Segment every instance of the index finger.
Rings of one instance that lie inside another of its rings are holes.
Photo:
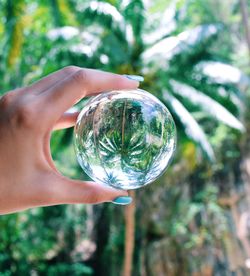
[[[53,121],[58,119],[61,115],[63,113],[76,103],[82,98],[86,96],[91,95],[110,90],[135,89],[139,86],[139,82],[134,80],[128,79],[127,77],[120,75],[97,70],[91,69],[81,69],[72,74],[60,82],[56,84],[40,95],[41,105],[43,112],[45,112],[47,118],[49,118]]]
[[[27,87],[26,86],[26,91],[29,92],[36,94],[42,93],[52,86],[59,82],[65,78],[66,78],[72,74],[80,70],[82,68],[75,66],[68,66],[61,69],[46,76],[38,81]]]

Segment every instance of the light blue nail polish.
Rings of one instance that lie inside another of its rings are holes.
[[[132,197],[126,196],[120,196],[122,197],[118,197],[113,200],[112,203],[122,205],[126,205],[131,203],[132,201]]]
[[[142,82],[144,81],[144,77],[136,75],[122,75],[131,80]]]

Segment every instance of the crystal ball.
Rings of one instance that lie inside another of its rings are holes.
[[[78,162],[87,175],[95,181],[101,183],[120,189],[135,189],[146,185],[152,182],[160,176],[166,169],[175,150],[176,142],[176,130],[174,121],[170,113],[164,104],[151,94],[143,90],[138,89],[134,90],[116,90],[103,93],[89,100],[80,113],[76,122],[74,136],[75,149]]]

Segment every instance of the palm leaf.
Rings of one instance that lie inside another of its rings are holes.
[[[250,80],[242,71],[235,67],[229,64],[224,63],[216,61],[203,61],[196,65],[195,70],[200,71],[204,74],[209,77],[214,81],[218,83],[225,84],[230,83],[238,85],[242,90],[246,90],[246,88],[248,88],[250,84]]]
[[[80,10],[80,16],[79,20],[83,22],[84,26],[93,27],[93,24],[96,24],[104,30],[109,33],[116,36],[117,39],[122,43],[126,45],[131,39],[131,33],[129,28],[125,21],[124,15],[120,13],[116,6],[111,4],[107,2],[95,1],[90,1],[90,3],[83,4]]]
[[[162,95],[163,99],[171,110],[174,115],[180,120],[188,137],[195,141],[202,149],[209,159],[212,161],[215,159],[213,150],[204,132],[197,122],[192,116],[189,111],[185,108],[181,102],[167,91],[165,90]]]
[[[167,38],[176,28],[176,17],[175,19],[176,11],[176,3],[170,2],[172,3],[167,3],[167,7],[165,7],[166,6],[166,2],[164,0],[164,9],[162,11],[158,11],[157,10],[156,17],[154,13],[149,13],[148,16],[149,25],[152,25],[153,27],[143,35],[144,43],[147,45],[154,45],[165,38]],[[153,7],[149,8],[152,9],[156,9]],[[157,23],[155,22],[157,19]]]
[[[144,6],[143,1],[139,0],[132,0],[134,1],[129,1],[129,3],[125,6],[123,14],[126,21],[127,22],[129,22],[132,28],[133,32],[133,36],[134,40],[140,43],[142,43],[141,39],[142,35],[142,31],[144,26],[145,19],[144,12]]]
[[[91,1],[90,3],[86,3],[81,9],[81,16],[80,20],[84,22],[84,24],[90,26],[94,24],[92,23],[97,23],[101,26],[105,28],[109,29],[113,31],[115,29],[120,29],[120,31],[125,31],[125,23],[123,15],[121,14],[115,6],[107,2]]]
[[[185,31],[176,36],[167,37],[161,40],[157,43],[152,46],[145,51],[142,56],[144,60],[149,61],[153,61],[156,59],[170,60],[173,56],[187,51],[190,49],[192,49],[200,44],[205,42],[208,39],[218,33],[221,28],[219,24],[207,24],[205,25],[201,25],[194,28],[190,30]]]
[[[174,80],[171,80],[170,83],[172,87],[174,93],[182,96],[188,99],[194,104],[201,106],[203,110],[204,110],[214,117],[218,120],[224,123],[233,128],[243,131],[244,127],[240,121],[231,113],[224,107],[219,103],[208,96],[188,85],[178,82]]]

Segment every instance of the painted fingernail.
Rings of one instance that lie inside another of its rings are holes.
[[[113,200],[112,203],[122,205],[126,205],[131,203],[132,201],[132,197],[128,196],[120,196],[122,197],[118,197]]]
[[[80,111],[78,107],[74,106],[72,107],[65,112],[65,113],[69,114],[76,113]]]
[[[142,82],[144,81],[144,77],[136,75],[122,75],[131,80]]]

